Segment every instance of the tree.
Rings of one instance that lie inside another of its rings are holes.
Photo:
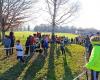
[[[12,29],[19,26],[19,25],[23,23],[28,19],[25,19],[29,17],[28,9],[29,11],[32,6],[32,0],[0,0],[0,20],[1,26],[0,24],[0,29],[2,33],[2,40],[4,38],[5,32],[9,30],[10,29]],[[33,0],[35,2],[38,0]]]
[[[2,6],[3,0],[0,0],[0,26],[2,22]],[[0,42],[1,40],[1,28],[0,30]]]
[[[55,28],[57,25],[61,25],[66,23],[66,24],[73,20],[73,16],[74,17],[76,12],[77,12],[79,7],[77,2],[73,3],[71,1],[73,0],[46,0],[47,5],[48,9],[47,10],[49,11],[47,11],[49,14],[51,19],[50,22],[52,25],[52,39],[53,37],[55,32]]]

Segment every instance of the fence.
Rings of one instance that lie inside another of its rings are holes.
[[[16,52],[16,47],[15,46],[13,47],[7,48],[1,47],[0,50],[0,54],[1,52],[3,56],[6,55],[6,50],[10,50],[13,49],[15,54]],[[25,47],[29,47],[29,50],[28,55],[23,54],[25,55],[23,56],[30,56],[30,46],[24,46],[23,50],[25,54]]]

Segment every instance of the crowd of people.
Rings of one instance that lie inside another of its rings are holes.
[[[23,62],[22,58],[24,55],[31,56],[31,54],[35,52],[44,53],[44,55],[47,54],[49,46],[49,43],[52,43],[52,41],[50,37],[50,35],[41,35],[41,33],[37,32],[36,34],[30,35],[28,36],[25,42],[25,52],[24,50],[21,42],[19,41],[21,40],[16,40],[16,43],[15,41],[15,37],[13,32],[10,32],[9,36],[7,35],[6,34],[3,40],[4,50],[5,48],[6,57],[8,57],[14,53],[13,49],[15,48],[17,52],[17,59],[20,59],[21,62]],[[65,45],[70,44],[71,43],[70,39],[67,38],[69,37],[61,37],[56,35],[53,42],[56,44],[60,44],[60,49],[63,55],[65,52]]]
[[[40,35],[42,34],[37,32],[36,34],[30,35],[27,37],[25,44],[25,52],[23,48],[23,47],[20,42],[20,40],[16,40],[16,44],[15,41],[15,37],[13,32],[10,32],[9,36],[7,35],[5,35],[5,37],[3,41],[4,48],[6,52],[6,55],[7,57],[11,55],[12,53],[13,55],[13,48],[15,47],[16,49],[17,55],[17,59],[24,63],[24,61],[23,56],[25,55],[29,55],[30,57],[32,53],[33,55],[33,53],[38,51],[40,53],[45,53],[42,55],[46,56],[44,55],[47,54],[48,53],[49,43],[52,43],[52,41],[50,37],[50,35]],[[69,39],[69,38],[64,36],[62,37],[56,35],[54,38],[54,44],[58,44],[60,45],[60,49],[63,55],[64,53],[65,55],[65,45],[76,44],[78,44],[84,46],[86,50],[86,57],[87,61],[86,68],[92,70],[91,73],[91,80],[98,80],[98,73],[100,70],[100,64],[99,66],[100,62],[99,60],[100,56],[99,58],[100,54],[100,51],[95,51],[100,49],[100,43],[95,44],[95,47],[92,43],[92,41],[98,41],[96,42],[100,41],[100,33],[97,33],[96,35],[92,37],[93,36],[88,36],[88,35],[84,37],[80,36],[76,37],[73,39],[74,38]],[[96,59],[94,55],[96,55],[97,58]],[[95,61],[95,66],[94,64]],[[15,43],[15,46],[14,45]],[[46,50],[46,53],[45,52]]]
[[[42,51],[41,48],[44,50],[48,49],[49,45],[49,36],[47,35],[41,35],[41,33],[36,33],[38,34],[29,35],[27,38],[25,45],[26,49],[25,54],[27,55],[30,51],[31,53],[35,51],[40,51],[41,52]]]
[[[69,44],[68,38],[64,37],[60,37],[56,36],[55,37],[54,41],[51,40],[50,35],[41,35],[41,33],[37,33],[37,34],[30,35],[28,36],[25,44],[26,48],[25,54],[27,55],[29,52],[33,53],[31,52],[37,51],[41,52],[44,51],[48,51],[49,46],[49,42],[50,43],[54,42],[54,44],[57,43],[55,44],[60,44],[60,48],[62,52],[62,54],[66,52],[65,51],[64,48],[66,44]]]
[[[36,34],[30,35],[27,37],[25,44],[25,48],[24,55],[30,55],[28,54],[32,53],[36,51],[39,51],[40,53],[44,51],[47,51],[49,47],[49,43],[51,43],[52,42],[51,37],[50,39],[50,35],[41,35],[41,33],[37,32]],[[57,35],[54,37],[54,41],[53,42],[56,44],[60,44],[60,48],[63,55],[65,52],[65,45],[76,44],[81,44],[79,45],[84,44],[85,46],[88,50],[89,52],[90,46],[88,45],[86,45],[90,43],[89,38],[89,36],[85,37],[87,38],[83,38],[80,36],[74,38],[76,39],[71,38],[70,40],[68,37],[62,36],[57,36]],[[13,32],[10,32],[9,36],[7,35],[5,35],[5,37],[3,41],[4,48],[6,52],[6,56],[8,57],[9,55],[13,54],[13,49],[15,42],[15,37]],[[16,40],[18,41],[15,43],[20,43],[21,45],[20,40]],[[19,52],[21,52],[20,50]]]

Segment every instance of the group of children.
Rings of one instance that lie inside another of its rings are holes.
[[[47,54],[49,46],[49,44],[51,41],[50,36],[48,35],[41,35],[41,33],[37,33],[37,34],[30,35],[28,36],[26,41],[25,44],[25,55],[24,53],[23,47],[22,46],[19,40],[16,41],[16,48],[17,54],[17,58],[20,59],[21,62],[24,62],[23,58],[22,58],[24,55],[31,56],[33,53],[34,55],[34,52],[38,51],[38,52],[43,54],[44,57],[46,54]],[[57,38],[55,42],[55,43],[60,44],[60,48],[63,55],[65,52],[65,44],[67,44],[67,39],[66,41],[65,37],[63,37],[61,38],[59,43],[57,43]]]
[[[17,59],[21,61],[22,62],[24,62],[24,58],[23,60],[24,55],[31,56],[35,51],[39,51],[37,52],[42,53],[43,50],[41,50],[43,49],[46,50],[44,49],[48,49],[48,36],[46,35],[42,37],[41,35],[33,34],[33,36],[31,35],[28,36],[26,41],[25,44],[25,49],[26,47],[25,52],[24,54],[24,50],[20,42],[20,40],[17,40],[16,43],[15,48],[16,46],[17,55]],[[43,41],[42,39],[43,37]]]

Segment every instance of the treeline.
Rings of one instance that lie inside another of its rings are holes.
[[[98,30],[91,28],[81,29],[83,28],[77,28],[74,26],[56,26],[55,28],[55,32],[59,32],[68,33],[77,33],[86,34],[100,32]],[[50,25],[44,24],[40,24],[42,25],[38,25],[34,27],[34,31],[37,32],[51,32],[52,30],[52,26]]]
[[[39,32],[37,31],[42,32],[51,32],[52,30],[52,26],[50,25],[44,24],[40,24],[42,25],[38,25],[34,27],[34,31]],[[55,32],[64,32],[71,33],[69,32],[75,33],[76,28],[72,26],[70,27],[68,26],[64,27],[60,26],[56,26],[55,28]]]

